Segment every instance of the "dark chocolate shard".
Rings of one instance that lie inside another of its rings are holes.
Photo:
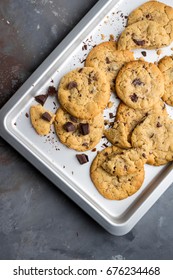
[[[142,51],[141,53],[145,58],[147,55],[146,51]]]
[[[88,147],[88,143],[86,142],[85,142],[81,145],[87,147]]]
[[[146,154],[144,153],[142,153],[142,155],[145,159],[146,158]]]
[[[83,70],[83,68],[80,68],[78,71],[80,74]]]
[[[77,88],[77,83],[75,81],[71,81],[67,86],[67,87],[69,90],[73,88]]]
[[[86,163],[89,162],[89,159],[87,155],[85,154],[76,154],[76,156],[78,160],[81,165]]]
[[[109,113],[109,116],[110,118],[114,118],[114,114],[113,113]]]
[[[42,114],[41,118],[46,121],[49,122],[50,122],[52,118],[50,114],[47,112],[46,112]]]
[[[130,100],[131,98],[132,102],[136,103],[138,101],[138,97],[134,92],[131,96],[130,94]]]
[[[39,95],[35,96],[35,100],[43,106],[47,99],[48,95],[46,94],[44,95]]]
[[[108,64],[112,63],[111,62],[107,56],[106,58],[106,63]]]
[[[138,78],[137,78],[133,80],[132,84],[136,87],[137,86],[144,85],[144,83]]]
[[[86,135],[89,134],[90,130],[89,125],[88,123],[80,123],[79,126],[80,131],[82,135]]]
[[[145,40],[139,40],[132,38],[132,39],[136,45],[140,46],[144,46],[146,42]]]
[[[76,129],[73,123],[71,122],[66,122],[63,127],[64,127],[64,129],[68,132],[72,132],[76,130]]]
[[[47,92],[48,96],[53,96],[57,94],[57,91],[55,87],[53,86],[49,86],[48,91]]]

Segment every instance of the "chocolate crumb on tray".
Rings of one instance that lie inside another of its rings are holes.
[[[89,162],[89,159],[87,155],[85,154],[76,154],[76,156],[78,160],[81,165],[86,163]]]
[[[35,100],[43,106],[46,101],[48,97],[48,95],[46,94],[44,95],[39,95],[35,96]]]

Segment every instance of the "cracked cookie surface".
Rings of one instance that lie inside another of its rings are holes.
[[[173,106],[173,56],[166,56],[160,60],[158,64],[158,66],[163,75],[165,84],[165,90],[163,95],[162,98],[168,105]]]
[[[102,168],[106,171],[112,175],[121,176],[126,176],[126,175],[138,172],[139,169],[143,168],[143,167],[147,160],[148,153],[148,149],[134,148],[133,148],[126,150],[122,150],[122,152],[118,153],[112,153],[108,156],[107,157],[105,161],[102,165]]]
[[[142,20],[146,20],[153,21],[158,23],[165,28],[165,29],[172,41],[173,39],[173,8],[163,3],[155,1],[149,1],[138,7],[138,8],[131,12],[129,16],[128,17],[128,25],[130,25],[134,23]]]
[[[173,120],[168,117],[169,116],[165,116],[154,114],[148,116],[145,120],[134,129],[131,139],[133,147],[141,147],[141,148],[145,145],[147,145],[152,148],[150,148],[149,156],[147,162],[148,164],[155,165],[161,165],[165,164],[170,161],[173,161]]]
[[[126,198],[138,191],[142,184],[144,180],[144,168],[138,169],[138,172],[124,176],[114,176],[107,172],[102,168],[102,165],[105,161],[107,157],[113,153],[116,154],[120,153],[122,151],[120,148],[114,147],[109,147],[98,153],[98,155],[97,155],[92,163],[90,170],[90,174],[92,181],[97,189],[100,193],[103,196],[108,199],[115,200],[121,200]]]
[[[134,23],[126,27],[124,31],[122,32],[118,41],[118,49],[120,50],[124,50],[141,49],[139,48],[148,49],[154,49],[163,47],[168,46],[171,42],[171,40],[164,27],[159,24],[159,23],[152,21],[147,20],[143,20]]]
[[[63,108],[67,111],[72,115],[78,118],[85,119],[91,119],[103,111],[103,110],[107,105],[110,95],[110,87],[104,74],[100,70],[89,67],[85,67],[83,68],[79,68],[72,71],[68,73],[61,79],[58,90],[58,97],[59,101]]]
[[[104,72],[109,83],[112,91],[115,91],[115,79],[118,73],[118,72],[125,63],[134,60],[134,56],[132,52],[128,51],[120,51],[116,50],[116,47],[112,44],[115,44],[115,42],[105,42],[98,45],[91,50],[87,57],[85,62],[85,66],[97,68]]]
[[[39,104],[40,105],[31,106],[30,111],[30,117],[32,125],[38,134],[43,136],[49,134],[52,122],[53,124],[55,117],[55,115],[54,114],[47,110],[41,105]],[[43,114],[47,113],[47,120],[45,119],[46,115]]]
[[[97,115],[94,119],[90,120],[84,120],[78,119],[72,116],[64,110],[60,108],[57,111],[55,121],[55,130],[61,142],[68,147],[72,149],[74,149],[78,151],[84,151],[89,150],[95,147],[100,140],[102,136],[104,124],[103,116],[101,114]]]
[[[115,122],[112,128],[105,130],[104,129],[104,134],[108,140],[113,144],[111,145],[115,145],[121,148],[130,148],[131,146],[131,136],[132,132],[137,125],[145,119],[147,115],[151,114],[156,113],[163,115],[167,115],[167,112],[165,104],[162,100],[158,100],[160,101],[152,106],[154,107],[144,110],[139,110],[131,108],[122,102],[121,101],[117,109]]]
[[[116,90],[117,94],[122,101],[131,108],[144,110],[153,107],[154,104],[159,102],[160,98],[164,93],[164,81],[163,76],[161,72],[155,64],[142,61],[133,61],[128,63],[124,66],[122,68],[119,72],[116,81]]]

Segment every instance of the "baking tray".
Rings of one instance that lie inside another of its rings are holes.
[[[87,54],[94,45],[110,39],[110,34],[114,34],[115,38],[119,35],[124,28],[127,16],[131,11],[141,4],[145,2],[144,0],[133,1],[123,0],[110,0],[108,1],[100,0],[62,42],[49,56],[24,84],[7,103],[2,109],[0,113],[0,132],[3,138],[48,178],[60,189],[65,193],[102,226],[109,232],[115,235],[123,235],[130,231],[139,220],[168,188],[172,182],[173,174],[173,164],[171,163],[160,167],[156,167],[145,165],[145,180],[141,188],[137,193],[126,199],[119,201],[111,201],[104,198],[100,195],[90,180],[89,171],[91,163],[97,152],[86,151],[89,158],[89,163],[81,166],[76,159],[76,151],[69,149],[60,143],[56,136],[53,127],[50,136],[41,137],[37,135],[31,125],[29,118],[26,117],[31,105],[36,104],[34,96],[45,93],[50,85],[58,86],[59,81],[62,76],[69,71],[77,67],[82,67]],[[155,50],[146,51],[147,53],[145,60],[155,62],[166,54],[172,54],[171,46],[162,49],[160,57]],[[55,113],[58,106],[56,98],[50,96],[44,106]],[[111,99],[114,103],[113,108],[104,110],[104,115],[107,119],[110,112],[115,113],[118,101],[113,93]],[[102,139],[100,143],[96,146],[97,151],[102,150],[105,139]],[[135,50],[135,58],[141,57],[141,50]],[[171,117],[173,117],[173,108],[166,106]],[[171,5],[172,0],[165,0],[164,3]]]

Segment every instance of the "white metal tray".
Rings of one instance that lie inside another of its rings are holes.
[[[32,127],[29,119],[25,115],[29,110],[30,106],[36,103],[33,96],[46,93],[48,87],[51,85],[57,86],[61,77],[69,71],[77,67],[82,67],[87,54],[94,45],[110,39],[110,34],[114,34],[115,38],[121,33],[126,23],[126,16],[136,7],[145,2],[144,0],[133,1],[125,0],[110,0],[108,1],[100,0],[93,8],[61,43],[32,75],[7,103],[0,112],[0,130],[2,137],[56,185],[109,232],[115,235],[122,235],[130,231],[133,227],[170,185],[173,180],[173,164],[157,167],[145,165],[145,180],[140,190],[132,196],[124,200],[118,201],[111,201],[104,198],[100,195],[90,180],[89,171],[90,165],[97,152],[86,152],[89,158],[89,163],[80,166],[76,158],[76,151],[67,148],[60,143],[53,130],[49,136],[43,137],[38,136]],[[157,55],[156,51],[148,51],[145,60],[153,62],[158,60],[166,54],[172,54],[171,46],[163,49],[161,55]],[[53,97],[49,97],[44,106],[48,109],[55,112],[58,106],[57,100]],[[109,110],[105,109],[104,116],[108,116],[109,111],[115,113],[118,102],[113,93],[111,100],[115,102],[115,106]],[[103,149],[104,138],[97,146],[97,151]],[[134,52],[136,58],[142,57],[140,49]],[[166,106],[171,117],[173,117],[173,107]],[[169,5],[173,4],[171,0],[164,0],[163,2]],[[87,45],[87,49],[82,46]]]

